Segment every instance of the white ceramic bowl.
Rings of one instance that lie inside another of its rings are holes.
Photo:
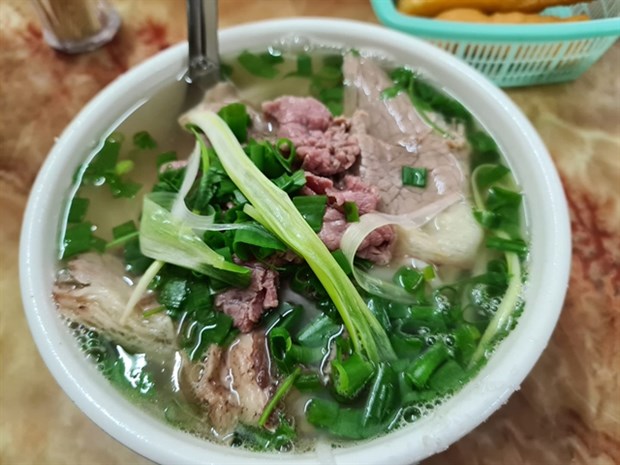
[[[315,39],[375,50],[422,71],[435,80],[469,108],[498,142],[525,194],[525,209],[531,236],[531,259],[525,309],[516,328],[500,345],[489,362],[472,382],[428,416],[387,436],[349,447],[296,455],[295,464],[326,463],[370,463],[411,464],[444,449],[484,421],[517,389],[544,349],[556,323],[563,301],[568,280],[570,259],[570,233],[566,202],[558,176],[544,145],[526,118],[507,96],[478,73],[453,57],[419,40],[378,26],[356,22],[319,19],[294,19],[257,23],[231,28],[221,32],[220,43],[224,55],[250,48],[266,47],[284,35],[293,33]],[[20,270],[23,301],[29,324],[40,353],[55,378],[69,396],[93,421],[118,440],[142,455],[160,463],[171,464],[225,463],[230,464],[291,463],[292,455],[259,454],[212,444],[177,430],[151,417],[128,402],[86,361],[66,327],[59,319],[51,297],[51,288],[56,267],[56,241],[52,235],[59,225],[62,199],[66,197],[71,181],[71,175],[88,154],[94,143],[116,121],[136,104],[179,76],[186,67],[186,44],[180,44],[159,54],[117,79],[90,102],[64,132],[49,155],[34,185],[24,219],[20,249]]]

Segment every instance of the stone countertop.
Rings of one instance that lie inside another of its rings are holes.
[[[620,463],[620,227],[620,44],[616,44],[597,64],[575,82],[507,91],[536,127],[548,147],[562,179],[570,207],[573,242],[573,259],[568,293],[560,321],[545,352],[518,392],[484,424],[442,453],[426,461],[425,465],[454,464],[611,465]],[[0,210],[4,219],[0,233],[0,293],[2,300],[0,323],[0,464],[139,464],[150,463],[112,439],[81,413],[55,383],[39,356],[26,325],[19,293],[18,270],[18,245],[21,220],[32,183],[56,136],[94,94],[124,71],[162,49],[185,38],[185,2],[168,0],[113,1],[123,19],[122,30],[112,43],[97,52],[74,57],[54,53],[42,40],[41,31],[28,1],[2,0],[0,4]],[[222,27],[254,20],[290,16],[330,16],[377,22],[367,0],[269,0],[265,1],[221,0],[220,21]]]

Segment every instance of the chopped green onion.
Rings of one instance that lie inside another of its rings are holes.
[[[122,180],[116,173],[108,173],[105,177],[107,183],[111,190],[112,194],[114,198],[134,198],[143,185],[135,182]]]
[[[426,187],[427,181],[427,168],[419,168],[407,166],[402,166],[402,180],[403,186],[408,186],[419,187],[421,188]]]
[[[294,305],[288,302],[284,301],[280,303],[277,309],[271,312],[264,318],[262,327],[266,328],[264,333],[268,335],[271,330],[276,327],[281,327],[290,332],[302,318],[304,313],[304,308],[300,305]]]
[[[394,334],[390,336],[390,341],[398,357],[402,359],[410,359],[418,355],[422,350],[425,344],[423,340],[418,336],[409,335],[402,333],[400,334]]]
[[[338,403],[328,400],[316,398],[307,403],[306,410],[306,417],[309,423],[315,426],[326,430],[333,435],[337,437],[358,440],[369,438],[381,433],[386,433],[393,429],[397,424],[400,412],[397,411],[382,422],[376,423],[369,422],[366,426],[362,426],[364,414],[363,409],[341,408]]]
[[[331,253],[334,258],[336,261],[347,275],[349,276],[352,274],[352,270],[351,266],[349,262],[344,254],[341,249],[337,249]]]
[[[460,386],[464,383],[466,376],[465,370],[454,360],[448,360],[448,361],[435,371],[435,372],[430,378],[428,382],[429,387],[441,393],[448,392]]]
[[[402,266],[396,273],[393,278],[393,282],[399,285],[408,292],[413,294],[417,294],[420,288],[424,286],[425,279],[424,274],[417,270],[413,268],[406,266]]]
[[[395,86],[384,89],[380,94],[381,99],[386,100],[387,100],[391,99],[395,97],[403,90],[402,88],[397,86]]]
[[[352,399],[356,397],[374,374],[375,370],[372,364],[366,361],[358,354],[356,352],[347,359],[343,361],[336,360],[332,361],[332,381],[337,394],[348,399]]]
[[[430,265],[425,267],[422,271],[422,275],[423,275],[425,281],[428,282],[432,281],[436,276],[434,268]]]
[[[385,420],[388,416],[392,415],[398,406],[398,381],[396,373],[388,363],[382,362],[379,365],[367,399],[362,420],[362,427],[372,423],[376,424]]]
[[[297,377],[294,384],[297,389],[301,391],[317,391],[323,387],[319,375],[315,373],[309,373],[305,374],[302,374]]]
[[[233,321],[231,317],[219,311],[217,312],[212,312],[204,319],[204,323],[196,321],[188,326],[188,329],[183,336],[181,340],[181,346],[187,350],[191,361],[196,361],[201,359],[206,349],[213,344],[222,345],[226,340],[232,328]]]
[[[106,174],[113,172],[117,162],[123,140],[123,136],[118,133],[113,133],[105,139],[101,148],[87,166],[84,172],[83,181],[95,185],[100,185],[105,179]]]
[[[139,237],[139,231],[135,231],[123,236],[115,239],[105,244],[105,249],[108,250],[112,249],[119,246],[123,245],[130,241]]]
[[[501,216],[497,213],[486,210],[475,210],[473,213],[474,217],[480,225],[488,229],[495,229],[500,225],[501,221]]]
[[[413,386],[419,389],[423,389],[427,384],[427,382],[430,377],[441,364],[450,357],[450,353],[447,347],[442,341],[438,341],[412,363],[405,372],[406,376]]]
[[[127,174],[133,170],[135,166],[135,163],[131,160],[120,160],[116,165],[114,170],[116,175],[121,176]]]
[[[341,325],[336,324],[330,317],[324,314],[321,314],[314,318],[297,336],[297,341],[304,346],[313,347],[323,347],[329,339],[341,331]]]
[[[358,205],[354,202],[350,202],[346,201],[348,202],[344,202],[343,209],[344,207],[345,218],[347,222],[358,222],[360,217],[359,212]]]
[[[138,231],[133,221],[128,221],[124,223],[117,226],[112,229],[112,232],[114,239],[118,239]]]

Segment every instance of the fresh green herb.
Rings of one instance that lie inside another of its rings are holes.
[[[267,422],[280,401],[287,395],[301,372],[301,368],[297,367],[278,387],[276,392],[267,404],[260,417],[258,423],[259,426],[264,427]]]
[[[278,69],[274,66],[284,61],[281,56],[274,55],[267,53],[257,55],[245,50],[238,57],[238,61],[240,65],[253,75],[261,78],[274,79],[278,74]]]
[[[291,449],[296,437],[295,428],[281,415],[278,424],[275,430],[271,431],[261,427],[256,427],[243,424],[239,424],[234,433],[233,445],[244,445],[255,450],[265,451],[269,450],[284,451]]]
[[[158,168],[162,167],[162,166],[174,161],[177,161],[178,157],[177,158],[177,153],[173,151],[169,151],[158,154],[156,161],[156,164]]]
[[[303,170],[297,170],[290,175],[286,173],[283,174],[277,178],[273,179],[273,183],[279,188],[288,194],[292,194],[298,191],[302,187],[306,184],[306,180],[305,175]]]
[[[125,244],[131,240],[135,239],[139,236],[139,232],[136,227],[133,221],[129,221],[116,227],[112,229],[114,239],[110,242],[106,244],[106,250]]]
[[[311,56],[305,53],[300,53],[297,57],[297,66],[296,71],[288,74],[287,76],[291,76],[308,77],[312,76],[312,60]]]
[[[157,148],[157,143],[147,131],[141,131],[134,134],[133,139],[133,143],[135,147],[140,149],[147,150],[151,150]]]
[[[524,256],[527,254],[528,250],[527,244],[521,239],[507,239],[499,237],[495,237],[491,236],[486,239],[485,245],[489,248],[506,252],[513,252],[520,256]]]
[[[240,229],[235,231],[232,245],[232,249],[235,255],[242,260],[246,261],[254,258],[263,260],[277,251],[283,252],[287,250],[286,246],[282,242],[260,225],[256,224],[250,229]]]
[[[67,223],[79,223],[83,222],[87,212],[88,207],[90,200],[86,198],[74,197],[72,200],[67,219]]]
[[[249,284],[251,272],[248,268],[230,262],[209,247],[183,222],[173,217],[169,211],[155,203],[146,195],[143,202],[142,218],[140,228],[140,240],[142,253],[147,257],[193,270],[237,287],[244,287]]]
[[[299,196],[291,198],[293,203],[301,215],[315,233],[321,230],[323,223],[323,218],[325,214],[327,202],[327,196],[323,195],[315,195],[311,196]]]
[[[332,360],[332,380],[336,393],[340,396],[347,399],[352,399],[356,397],[368,382],[375,372],[373,365],[365,360],[359,354],[355,353],[344,361],[336,360]]]
[[[92,250],[103,251],[106,242],[93,235],[93,225],[88,222],[81,222],[83,223],[72,224],[67,226],[64,235],[61,246],[61,259],[67,259],[75,255]]]
[[[239,141],[239,142],[244,143],[247,138],[247,129],[251,121],[247,113],[246,106],[241,103],[235,102],[223,107],[218,111],[218,115],[226,122]]]

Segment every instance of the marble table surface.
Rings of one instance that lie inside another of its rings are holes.
[[[442,453],[426,461],[425,465],[454,464],[611,465],[620,463],[620,44],[616,44],[595,66],[575,82],[507,91],[536,127],[548,147],[562,179],[570,207],[573,242],[573,257],[569,288],[562,315],[548,347],[519,390],[488,421]],[[146,464],[150,463],[107,436],[72,404],[48,373],[31,339],[22,309],[18,277],[18,246],[21,220],[31,185],[56,136],[93,95],[118,75],[158,51],[185,38],[185,12],[182,0],[112,1],[124,20],[122,30],[110,45],[93,53],[72,57],[55,53],[43,42],[40,27],[27,0],[2,0],[0,4],[0,209],[1,215],[0,239],[0,464]],[[367,0],[221,0],[220,26],[276,17],[295,16],[332,16],[377,22]]]

